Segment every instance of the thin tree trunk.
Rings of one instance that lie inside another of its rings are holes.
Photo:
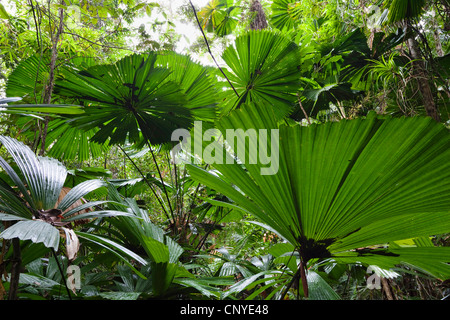
[[[17,300],[17,296],[19,283],[21,264],[22,260],[21,259],[21,255],[20,240],[17,238],[13,238],[12,241],[13,248],[13,252],[11,272],[10,286],[8,298],[10,300]]]
[[[51,59],[49,69],[49,76],[45,90],[44,99],[44,104],[50,104],[51,102],[52,94],[54,85],[55,69],[58,52],[58,48],[57,48],[60,36],[63,30],[63,24],[64,12],[63,8],[59,8],[59,25],[57,29],[55,37],[53,38]],[[48,128],[48,124],[51,119],[46,115],[44,122],[44,126],[41,137],[41,148],[38,155],[44,155],[45,149],[45,145]]]
[[[390,288],[389,284],[386,278],[382,277],[381,276],[381,281],[383,289],[383,290],[385,293],[388,300],[395,300],[394,296],[393,296],[391,291]]]
[[[414,60],[412,64],[413,72],[417,81],[419,89],[422,95],[423,102],[426,113],[435,120],[439,122],[441,119],[434,98],[429,81],[430,77],[425,65],[423,58],[418,48],[416,41],[413,36],[412,36],[407,39],[408,46],[411,56]]]
[[[3,259],[5,255],[6,251],[6,239],[3,239],[2,242],[2,247],[0,257],[0,300],[4,300],[7,294],[7,292],[3,285],[2,280],[2,278],[4,275],[6,280],[7,278],[7,274],[5,268],[4,260]]]
[[[302,284],[304,295],[304,296],[307,300],[309,296],[309,291],[308,286],[306,274],[306,264],[301,258],[300,267],[301,271],[300,272]]]

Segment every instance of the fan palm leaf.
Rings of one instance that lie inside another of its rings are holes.
[[[423,12],[426,2],[425,0],[392,0],[385,3],[389,10],[388,17],[388,23],[392,23],[407,19],[411,19],[420,16]]]
[[[222,37],[227,35],[231,33],[238,23],[238,19],[231,14],[239,8],[233,5],[233,1],[227,0],[212,0],[204,7],[197,13],[200,23],[202,28],[209,32],[213,32]]]
[[[21,97],[28,102],[41,100],[37,99],[45,86],[46,79],[48,76],[48,66],[50,61],[46,56],[33,55],[21,62],[13,71],[8,78],[5,90],[6,95],[12,97]],[[37,95],[35,100],[35,94]]]
[[[79,99],[85,102],[87,113],[74,119],[74,124],[85,130],[99,128],[91,140],[100,143],[123,144],[127,141],[131,143],[142,143],[142,136],[152,144],[160,144],[170,141],[171,133],[178,128],[189,128],[195,117],[214,119],[216,110],[209,100],[206,105],[189,104],[189,97],[195,96],[195,92],[182,88],[178,82],[173,81],[173,73],[181,72],[184,76],[188,74],[186,65],[174,65],[168,66],[168,61],[162,66],[163,57],[157,64],[158,56],[155,52],[143,55],[130,55],[113,64],[107,65],[94,66],[78,73],[74,72],[61,81],[55,84],[55,89],[59,94]],[[196,80],[185,76],[190,79],[192,86]],[[207,74],[196,75],[201,78]]]
[[[301,5],[301,2],[293,0],[274,0],[271,7],[272,8],[271,23],[274,27],[280,30],[290,30],[299,23],[301,22],[302,15],[302,11],[299,5]]]
[[[192,165],[187,166],[192,177],[224,194],[243,210],[254,215],[263,223],[297,248],[305,261],[315,258],[326,258],[340,252],[402,239],[448,232],[450,225],[450,216],[448,202],[450,191],[449,175],[450,137],[447,129],[429,118],[370,118],[313,125],[308,127],[277,125],[270,107],[260,105],[257,113],[252,105],[223,118],[218,126],[223,133],[229,128],[279,129],[279,141],[273,141],[266,146],[259,144],[263,154],[271,149],[271,143],[279,143],[279,171],[272,175],[261,175],[261,170],[265,165],[260,162],[255,164],[245,163],[245,168],[240,164],[213,164],[219,176]],[[353,261],[361,256],[380,257],[369,252],[355,254]]]
[[[218,97],[213,80],[210,75],[211,73],[209,69],[193,61],[189,56],[176,53],[170,51],[157,54],[156,66],[169,68],[172,71],[166,80],[177,82],[186,96],[186,103],[185,107],[195,110],[194,112],[196,120],[207,121],[211,121],[215,116],[215,107]]]
[[[234,45],[227,47],[222,56],[228,69],[224,71],[238,93],[239,97],[231,90],[225,91],[223,106],[225,113],[237,108],[243,103],[247,102],[262,103],[270,103],[277,106],[276,111],[281,117],[290,111],[295,102],[295,95],[300,83],[300,75],[298,67],[301,59],[298,46],[280,33],[264,30],[252,30],[236,39]]]

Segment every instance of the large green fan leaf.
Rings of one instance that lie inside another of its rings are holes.
[[[255,129],[279,129],[279,169],[276,174],[261,175],[261,168],[267,165],[260,162],[253,164],[243,161],[245,170],[240,163],[228,164],[212,164],[220,173],[219,177],[193,165],[188,166],[192,177],[210,186],[228,197],[244,210],[253,214],[300,250],[305,260],[328,257],[333,253],[412,237],[444,233],[450,226],[450,216],[448,204],[450,193],[449,165],[450,151],[450,135],[446,128],[429,118],[391,118],[381,119],[374,117],[315,125],[307,127],[282,125],[278,127],[274,121],[267,120],[271,113],[271,106],[260,105],[256,113],[255,106],[247,106],[222,119],[219,125],[221,133],[230,128]],[[270,145],[259,144],[263,154],[272,149]],[[389,234],[376,226],[389,225]]]
[[[169,69],[167,64],[159,67],[156,63],[158,56],[154,52],[143,55],[130,55],[111,65],[94,66],[78,73],[67,74],[65,79],[56,83],[55,88],[59,94],[83,100],[88,114],[76,118],[74,122],[79,128],[86,130],[100,128],[91,140],[100,143],[123,144],[127,141],[134,143],[142,143],[142,135],[153,144],[158,144],[170,141],[171,133],[178,128],[189,128],[197,115],[202,119],[206,118],[205,113],[215,114],[210,105],[189,105],[187,95],[198,97],[193,89],[188,90],[181,87],[179,83],[172,81],[171,73],[179,71],[185,75],[187,67],[172,65],[173,69]]]
[[[238,98],[232,90],[225,91],[223,106],[225,113],[237,108],[244,102],[253,102],[257,104],[270,103],[277,106],[274,110],[281,117],[286,115],[292,108],[296,100],[296,92],[300,83],[300,75],[298,67],[300,63],[300,52],[297,45],[281,34],[277,32],[254,30],[236,39],[234,45],[227,47],[222,56],[228,68],[225,72],[239,95]]]
[[[299,6],[301,3],[300,1],[290,0],[275,0],[272,4],[272,14],[270,18],[272,25],[276,28],[280,30],[289,30],[301,22],[302,15],[302,11]]]
[[[388,22],[391,23],[401,21],[401,20],[415,18],[419,16],[423,13],[424,8],[426,4],[426,0],[392,0],[387,2],[386,7],[387,5],[389,9],[388,18]]]
[[[44,55],[35,54],[20,62],[10,75],[9,75],[5,90],[6,96],[13,97],[20,97],[28,103],[41,102],[40,98],[44,89],[49,76],[48,71],[48,67],[50,63],[50,58]],[[94,64],[95,63],[94,59],[80,57],[72,59],[68,63],[63,65],[60,69],[56,70],[58,78],[63,77],[66,70],[73,69],[82,70]]]
[[[45,82],[48,76],[48,66],[50,62],[48,58],[44,56],[42,57],[36,54],[24,60],[16,67],[8,78],[5,91],[7,97],[21,97],[29,102],[34,101],[34,95],[36,94],[38,98],[45,84]]]
[[[218,97],[214,79],[207,68],[195,62],[188,56],[169,51],[158,54],[156,65],[160,67],[164,67],[168,68],[172,71],[166,80],[177,82],[186,96],[186,102],[185,107],[192,109],[196,120],[206,121],[210,122],[215,119],[216,106]]]
[[[76,159],[79,161],[88,161],[91,157],[94,159],[98,158],[108,150],[107,144],[100,144],[90,141],[92,136],[97,132],[96,128],[86,131],[79,130],[70,124],[70,121],[62,119],[55,119],[49,122],[46,140],[47,156],[59,159]],[[28,135],[33,134],[30,131]]]

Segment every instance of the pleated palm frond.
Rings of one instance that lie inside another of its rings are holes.
[[[213,78],[209,69],[193,61],[189,56],[176,53],[176,52],[169,51],[159,53],[156,62],[156,66],[169,68],[171,72],[167,80],[176,82],[180,87],[186,96],[186,107],[192,110],[196,120],[208,121],[210,122],[215,119],[215,107],[217,103],[218,96]]]
[[[51,118],[48,127],[45,148],[48,156],[64,160],[75,159],[82,161],[88,160],[90,157],[97,158],[101,151],[105,151],[107,146],[94,143],[89,143],[91,137],[98,129],[93,129],[87,132],[83,132],[76,129],[68,123],[68,116],[75,114],[80,114],[84,112],[82,108],[78,105],[78,101],[71,101],[74,105],[62,105],[52,104],[48,105],[38,104],[29,104],[41,101],[42,95],[48,75],[48,66],[49,62],[47,58],[34,55],[24,60],[16,67],[8,78],[6,89],[6,94],[11,97],[15,96],[20,97],[22,101],[28,104],[11,104],[5,107],[4,113],[20,115],[12,120],[23,129],[30,120],[29,116],[35,118],[50,114]],[[67,70],[82,70],[94,64],[94,60],[86,58],[75,58],[70,61],[70,65],[64,65],[58,70],[57,77],[61,80]],[[29,130],[23,130],[22,132],[28,139],[34,139],[36,133],[32,125]],[[60,97],[54,95],[55,101]]]
[[[35,54],[20,62],[8,77],[5,90],[5,94],[10,97],[21,97],[23,101],[28,103],[41,102],[42,94],[48,79],[48,67],[50,63],[50,58],[44,55]],[[63,77],[64,71],[68,69],[76,68],[79,71],[95,64],[95,60],[93,59],[81,57],[77,57],[69,61],[56,70],[56,77]]]
[[[37,157],[28,146],[10,137],[0,136],[0,141],[13,159],[18,171],[17,173],[9,163],[0,157],[0,165],[9,177],[13,185],[9,185],[4,179],[0,179],[0,221],[19,221],[0,233],[0,238],[10,239],[17,238],[34,242],[42,242],[46,246],[58,250],[59,240],[59,231],[57,227],[64,227],[69,222],[89,218],[114,216],[127,214],[122,212],[108,211],[91,212],[85,210],[100,203],[86,203],[79,200],[89,193],[105,185],[102,180],[89,180],[76,185],[68,193],[63,192],[67,173],[66,168],[57,160],[45,157]]]
[[[426,0],[391,0],[384,5],[389,9],[388,18],[388,23],[392,23],[400,21],[407,19],[417,18],[419,16],[424,12],[424,8],[426,4]]]
[[[50,62],[46,56],[41,57],[38,55],[34,55],[20,62],[20,63],[13,71],[8,78],[5,90],[5,94],[10,97],[20,97],[29,102],[34,101],[34,94],[37,93],[38,102],[41,102],[40,99],[41,94],[48,76],[48,66]]]
[[[53,158],[65,160],[70,159],[76,159],[79,161],[85,161],[91,159],[97,159],[109,150],[109,146],[106,144],[99,144],[91,141],[91,137],[97,132],[96,128],[86,131],[79,130],[70,124],[67,119],[53,119],[48,126],[46,141],[46,155]],[[29,132],[24,135],[31,136],[32,132]]]
[[[302,15],[302,11],[300,7],[301,3],[300,1],[290,0],[275,0],[272,4],[272,14],[270,18],[271,24],[276,28],[280,30],[290,30],[299,23],[301,22]]]
[[[274,174],[261,175],[261,169],[268,166],[267,161],[254,164],[241,161],[245,164],[212,164],[218,172],[213,174],[193,165],[188,165],[191,176],[233,200],[235,207],[256,216],[262,224],[288,241],[298,250],[305,261],[315,258],[338,258],[375,264],[381,260],[392,266],[400,262],[416,262],[421,259],[420,253],[408,248],[384,248],[377,250],[356,250],[375,245],[384,245],[397,240],[441,234],[450,231],[450,134],[446,128],[429,118],[371,118],[350,120],[307,126],[277,126],[273,118],[272,106],[259,106],[257,110],[254,105],[234,112],[219,123],[220,132],[240,128],[246,132],[250,129],[279,129],[279,139],[258,145],[260,154],[270,154],[274,143],[279,145],[278,171]],[[450,277],[450,251],[446,248],[437,248],[429,253],[435,258],[429,260],[431,267],[438,260],[446,271],[445,276]],[[245,150],[249,151],[248,143]]]
[[[38,210],[48,210],[53,208],[58,199],[60,192],[63,187],[67,174],[66,168],[58,161],[54,159],[43,157],[38,158],[30,148],[19,142],[11,138],[4,136],[0,136],[0,141],[6,148],[25,179],[23,184],[18,175],[14,180],[27,201],[32,208]],[[11,177],[16,176],[14,171],[10,168],[4,160],[2,160],[2,166]]]
[[[238,23],[238,19],[236,18],[236,14],[239,10],[239,7],[233,5],[233,1],[227,0],[211,0],[207,5],[202,8],[197,14],[202,28],[208,32],[213,32],[220,37],[226,36],[232,32]]]
[[[296,91],[300,84],[300,77],[299,68],[301,58],[298,46],[280,33],[264,30],[252,30],[236,39],[234,45],[227,47],[222,56],[227,66],[226,73],[237,92],[239,97],[231,90],[226,91],[222,105],[224,114],[238,107],[244,102],[253,102],[257,105],[261,103],[270,103],[277,106],[276,111],[281,117],[287,114],[292,108],[296,100]]]
[[[182,64],[172,64],[167,60],[162,67],[163,57],[157,64],[158,56],[155,52],[141,55],[130,55],[113,64],[94,66],[78,73],[66,74],[65,80],[56,82],[55,89],[61,95],[79,99],[85,103],[86,114],[78,117],[74,121],[74,125],[85,130],[99,128],[91,140],[98,143],[123,144],[127,141],[131,143],[142,143],[143,137],[154,145],[170,141],[171,133],[178,128],[189,128],[197,116],[203,120],[215,118],[215,108],[210,101],[200,100],[204,105],[192,104],[189,99],[199,98],[198,92],[181,87],[181,83],[172,80],[181,76],[183,83],[189,83],[193,86],[205,76],[196,72],[190,74],[186,71],[191,69],[186,58]],[[178,59],[173,55],[172,60]]]

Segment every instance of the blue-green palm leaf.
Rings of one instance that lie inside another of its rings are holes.
[[[69,191],[59,203],[59,198],[65,182],[67,174],[66,168],[57,160],[45,157],[37,157],[30,148],[21,142],[7,136],[0,136],[0,141],[14,160],[17,171],[4,159],[0,156],[0,164],[12,182],[10,186],[5,179],[0,179],[0,221],[18,221],[0,234],[0,238],[10,239],[15,238],[37,242],[41,242],[46,246],[58,250],[59,240],[59,231],[56,226],[64,226],[70,221],[87,218],[83,214],[75,215],[80,211],[94,205],[83,205],[76,206],[76,202],[89,193],[103,186],[104,182],[100,180],[91,180],[80,183]],[[90,214],[90,218],[100,216],[104,217],[122,215],[127,213],[109,210],[107,211],[98,211]],[[67,212],[67,217],[62,215],[73,205],[76,207]]]

